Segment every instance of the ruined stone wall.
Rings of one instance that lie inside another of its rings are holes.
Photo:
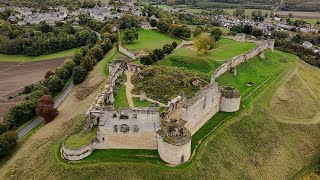
[[[252,58],[264,52],[264,50],[268,49],[268,48],[272,51],[273,51],[274,45],[274,41],[258,41],[257,43],[256,41],[257,47],[243,54],[236,57],[230,59],[226,61],[226,62],[216,69],[211,78],[211,82],[214,82],[216,78],[217,78],[224,73],[232,68],[234,68],[243,62]]]
[[[192,135],[196,132],[215,114],[219,111],[219,109],[220,99],[221,95],[219,91],[218,84],[214,82],[208,85],[200,90],[194,97],[186,101],[183,105],[183,110],[182,119],[186,121],[185,127],[190,131]]]
[[[121,45],[119,43],[119,51],[132,59],[136,60],[137,58],[137,56],[131,51],[127,49]]]
[[[92,141],[86,145],[83,146],[79,148],[75,149],[67,148],[63,143],[61,150],[61,154],[64,159],[74,161],[82,159],[90,155],[95,148],[95,146],[97,143],[96,141]]]
[[[156,131],[160,129],[160,116],[158,110],[155,108],[123,108],[118,111],[110,111],[104,112],[101,116],[99,121],[99,125],[98,138],[100,143],[95,148],[104,149],[112,148],[115,149],[157,149],[157,144]]]
[[[164,141],[162,137],[158,135],[158,152],[161,158],[161,159],[170,164],[179,165],[177,164],[182,164],[189,160],[189,159],[191,155],[191,138],[187,143],[180,145],[173,145],[168,143]]]

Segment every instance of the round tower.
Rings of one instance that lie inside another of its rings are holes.
[[[162,130],[158,131],[157,135],[158,143],[158,152],[162,160],[170,164],[177,165],[182,164],[188,161],[191,155],[191,134],[189,130],[184,127],[183,128],[184,123],[180,123],[176,124],[172,124],[165,127],[162,127]]]
[[[241,101],[240,91],[237,90],[237,89],[230,87],[221,87],[220,90],[221,94],[220,107],[220,111],[225,112],[234,112],[239,110],[240,106],[240,99]]]

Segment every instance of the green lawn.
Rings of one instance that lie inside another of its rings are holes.
[[[251,91],[253,89],[259,86],[264,80],[277,72],[285,66],[290,62],[291,62],[295,59],[294,55],[287,54],[279,51],[274,51],[272,54],[268,49],[265,53],[266,59],[261,59],[260,57],[256,57],[251,60],[241,64],[237,67],[237,71],[238,75],[234,76],[231,72],[227,72],[218,78],[217,80],[221,86],[222,85],[229,86],[237,88],[241,92],[242,96],[248,95]],[[251,82],[252,86],[248,88],[247,83]]]
[[[103,65],[102,66],[102,71],[105,76],[108,76],[109,72],[109,62],[111,62],[114,58],[119,52],[118,52],[117,48],[114,48],[110,50],[105,56],[102,60]]]
[[[291,21],[302,20],[303,20],[310,24],[316,24],[320,19],[310,19],[296,18],[290,18]]]
[[[35,61],[46,60],[50,59],[59,58],[70,56],[73,56],[76,51],[80,49],[81,48],[75,48],[71,49],[59,52],[49,54],[45,55],[35,56],[15,55],[10,55],[0,54],[0,63],[1,61],[6,62],[18,62]]]
[[[245,9],[245,15],[250,17],[252,16],[252,12],[254,11],[258,11],[259,9]],[[233,15],[233,11],[237,10],[235,9],[223,9],[224,11],[230,15]],[[267,12],[269,16],[271,14],[271,10],[264,9],[260,9],[261,10],[263,15],[265,15]]]
[[[123,84],[122,84],[118,93],[115,97],[114,106],[115,110],[117,110],[122,107],[129,107],[128,101],[126,95],[126,86]]]
[[[67,138],[65,142],[65,146],[69,148],[78,148],[89,143],[89,142],[95,138],[96,138],[97,132],[97,126],[95,126],[88,132],[81,130],[79,133],[75,134],[72,135]]]
[[[125,47],[132,50],[141,49],[147,49],[152,50],[157,48],[161,48],[166,44],[170,44],[174,41],[176,41],[179,45],[181,42],[181,40],[166,34],[156,30],[152,30],[138,29],[137,32],[139,33],[139,37],[138,40],[134,41],[134,43],[130,44],[124,44]]]
[[[166,56],[164,60],[161,60],[156,63],[158,65],[172,66],[183,67],[187,69],[199,72],[204,74],[210,76],[216,68],[220,66],[224,61],[236,56],[244,53],[252,49],[256,46],[254,43],[249,43],[237,42],[223,37],[220,41],[218,41],[215,48],[204,55],[200,55],[195,49],[185,48],[176,49],[172,54]]]
[[[152,107],[152,103],[149,101],[140,101],[140,98],[136,97],[133,97],[134,108],[135,107]]]

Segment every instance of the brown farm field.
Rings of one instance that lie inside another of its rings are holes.
[[[27,85],[32,84],[30,83],[35,83],[42,79],[47,71],[51,70],[55,70],[55,68],[63,64],[66,58],[59,58],[42,61],[26,62],[0,62],[0,122],[4,116],[9,110],[12,107],[21,101],[24,98],[20,97],[14,98],[9,100],[8,98],[17,94]]]

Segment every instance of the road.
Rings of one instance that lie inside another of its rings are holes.
[[[43,122],[44,119],[43,118],[39,116],[33,121],[21,130],[19,131],[17,135],[18,139],[22,138],[25,135],[42,122]],[[71,82],[68,86],[59,96],[55,101],[54,106],[56,108],[62,103],[64,99],[70,92],[74,86],[73,82]]]

